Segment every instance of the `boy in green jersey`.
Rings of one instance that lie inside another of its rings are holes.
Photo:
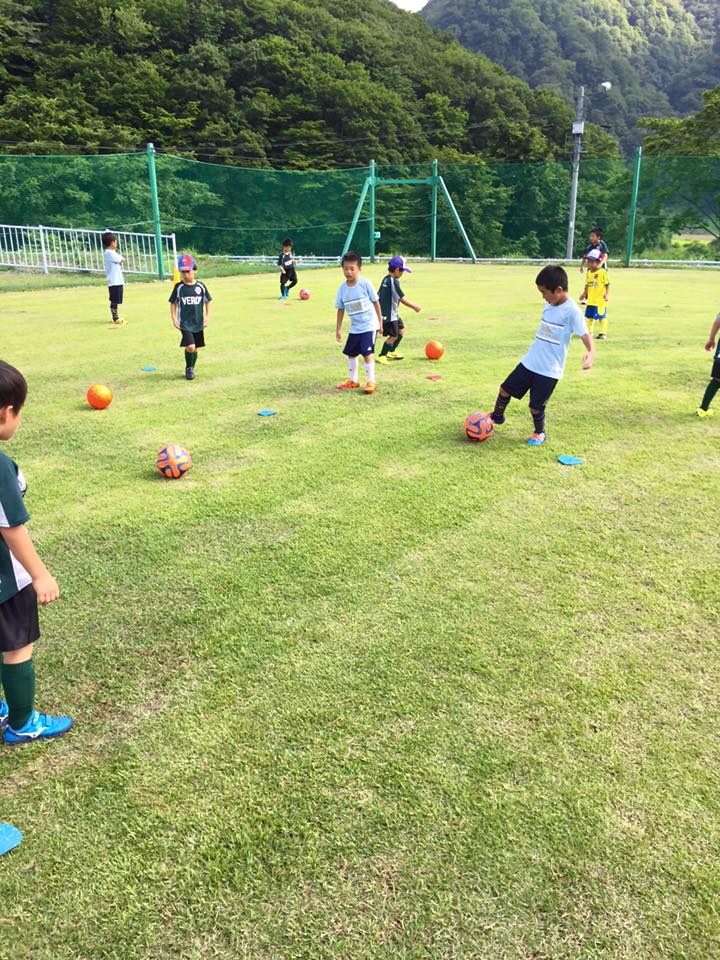
[[[181,331],[180,345],[185,351],[185,379],[194,380],[194,369],[197,358],[197,349],[205,346],[204,331],[209,322],[211,296],[206,286],[195,279],[196,263],[190,254],[184,253],[178,259],[178,266],[181,276],[180,282],[176,283],[169,298],[171,319],[175,328]]]
[[[696,412],[698,417],[708,417],[712,415],[712,411],[710,407],[711,402],[717,392],[720,388],[720,340],[717,339],[720,331],[720,313],[718,313],[712,325],[708,339],[705,345],[705,350],[709,352],[714,351],[713,365],[711,372],[711,378],[707,386],[700,406]]]
[[[37,553],[25,525],[29,518],[23,499],[27,484],[15,461],[0,451],[0,651],[2,658],[0,673],[5,700],[0,700],[0,726],[5,744],[16,745],[61,736],[73,726],[71,717],[43,714],[34,709],[35,685],[35,670],[32,658],[33,645],[40,635],[37,604],[50,604],[59,598],[58,585]],[[27,384],[19,370],[0,360],[0,441],[10,441],[20,425],[22,408],[27,394]]]
[[[400,360],[404,358],[396,352],[405,332],[405,326],[398,312],[401,303],[419,313],[421,308],[407,300],[401,287],[399,281],[404,273],[413,273],[402,256],[393,256],[388,263],[388,273],[383,279],[378,290],[378,296],[382,318],[382,333],[386,338],[377,362],[383,364],[393,360]]]

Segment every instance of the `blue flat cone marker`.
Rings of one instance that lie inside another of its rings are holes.
[[[272,410],[268,409],[257,411],[259,416],[267,417],[272,416],[277,414],[277,411]]]
[[[7,823],[0,823],[0,856],[10,851],[21,843],[23,836],[20,830],[13,826]]]
[[[140,369],[144,372],[147,372],[156,371],[156,366],[150,365],[142,368]]]
[[[564,465],[578,465],[583,463],[583,459],[578,457],[571,455],[560,454],[557,458],[558,462]]]

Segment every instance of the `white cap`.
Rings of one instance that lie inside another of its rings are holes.
[[[585,255],[587,260],[602,260],[602,253],[598,248],[594,248]]]

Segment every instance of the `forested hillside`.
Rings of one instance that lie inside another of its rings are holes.
[[[198,157],[241,164],[299,168],[362,165],[372,156],[379,162],[476,159],[477,155],[500,160],[543,160],[567,155],[568,108],[550,92],[532,93],[525,83],[384,0],[123,0],[0,0],[0,136],[5,152],[134,149],[151,139],[159,148]],[[588,135],[587,150],[599,156],[617,151],[614,143],[599,129]]]
[[[447,30],[470,49],[482,52],[533,87],[550,86],[570,103],[577,83],[584,83],[590,93],[588,117],[605,124],[628,147],[641,140],[636,121],[643,116],[667,117],[699,110],[702,91],[720,82],[720,4],[715,0],[576,0],[430,0],[422,12],[428,23]],[[609,94],[602,93],[598,87],[606,79],[614,85]]]

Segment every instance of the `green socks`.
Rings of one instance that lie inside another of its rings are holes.
[[[185,355],[186,367],[194,368],[197,358],[197,351],[190,352],[185,350]]]
[[[399,345],[403,338],[403,335],[399,335],[396,340],[394,344],[390,347],[391,352],[395,352],[395,351]]]
[[[701,409],[708,410],[712,400],[717,392],[720,388],[720,381],[713,379],[711,379],[708,384],[701,405]]]
[[[2,664],[1,673],[2,683],[9,709],[8,723],[12,729],[18,730],[25,725],[31,714],[34,706],[35,690],[35,672],[32,658],[21,663],[15,664]]]

